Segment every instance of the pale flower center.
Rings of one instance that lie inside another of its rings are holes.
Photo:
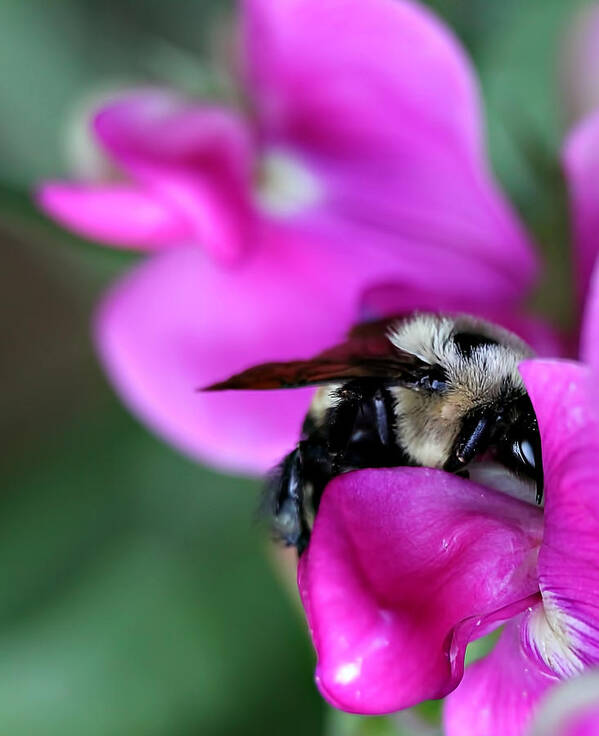
[[[257,180],[254,193],[256,204],[265,213],[275,217],[287,217],[295,215],[316,205],[323,199],[323,189],[320,181],[310,169],[300,160],[288,151],[283,149],[272,149],[263,154],[259,166]]]
[[[470,480],[484,486],[497,490],[520,500],[536,506],[536,485],[529,479],[520,478],[510,471],[503,465],[490,459],[477,462],[473,462],[469,469],[469,476]],[[540,506],[544,507],[544,498]]]
[[[552,601],[550,594],[543,593],[543,605],[538,606],[527,621],[527,633],[531,644],[548,667],[561,677],[568,677],[578,674],[584,669],[584,665],[577,653],[568,623],[568,618],[566,613],[558,608]]]

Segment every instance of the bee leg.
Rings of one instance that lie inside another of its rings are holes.
[[[328,428],[326,441],[329,451],[334,455],[339,455],[345,452],[353,434],[358,414],[365,399],[364,390],[360,382],[350,382],[339,389],[336,394],[337,402],[329,411],[327,422]]]
[[[270,473],[264,490],[263,501],[263,510],[269,518],[275,537],[280,540],[286,545],[300,547],[307,531],[303,514],[303,468],[301,452],[299,445],[295,450],[288,454],[279,465]]]
[[[328,420],[328,445],[332,453],[345,455],[350,445],[363,441],[388,447],[395,443],[392,429],[394,421],[393,410],[393,399],[385,387],[378,382],[361,380],[349,382],[338,391],[338,403],[330,410]]]
[[[321,437],[315,435],[301,441],[293,452],[287,455],[281,463],[269,476],[263,496],[263,509],[270,520],[275,537],[288,546],[296,546],[300,555],[308,544],[312,522],[315,512],[314,499],[319,498],[324,488],[333,475],[329,452]]]
[[[487,450],[491,441],[494,422],[494,416],[486,410],[472,412],[463,421],[462,427],[455,442],[450,455],[443,468],[445,471],[454,473],[464,470],[469,463],[478,455]]]
[[[317,426],[308,418],[304,426],[304,437],[293,452],[286,456],[270,477],[265,490],[266,511],[271,518],[275,536],[289,546],[296,546],[300,555],[308,544],[313,520],[325,487],[333,477],[357,468],[388,467],[409,464],[394,440],[394,404],[390,393],[377,381],[350,381],[339,390],[335,404],[329,411],[326,422]]]

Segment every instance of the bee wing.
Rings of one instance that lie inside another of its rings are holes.
[[[205,387],[203,391],[238,390],[261,390],[297,387],[322,384],[359,378],[379,378],[394,379],[394,362],[381,360],[376,361],[363,359],[358,363],[333,361],[315,359],[313,360],[265,363],[248,369],[224,381]]]
[[[414,380],[412,371],[421,362],[411,354],[403,352],[393,346],[386,337],[385,329],[380,328],[363,334],[352,332],[346,342],[323,352],[313,359],[284,362],[267,363],[252,367],[227,379],[204,388],[205,391],[235,390],[261,390],[298,387],[344,381],[361,378],[377,378],[399,383],[408,383]]]

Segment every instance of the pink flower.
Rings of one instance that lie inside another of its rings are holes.
[[[572,215],[575,253],[574,263],[577,291],[580,309],[584,303],[599,248],[599,194],[596,184],[599,173],[599,108],[578,123],[567,138],[563,153],[563,162],[569,185]]]
[[[534,360],[523,363],[521,370],[538,419],[542,440],[546,503],[544,511],[512,497],[437,470],[414,468],[357,471],[334,479],[323,496],[308,549],[301,559],[298,580],[318,658],[316,679],[321,692],[332,704],[355,713],[383,713],[405,708],[423,700],[447,696],[444,720],[447,736],[517,736],[523,732],[539,699],[555,684],[599,664],[599,406],[595,390],[599,377],[597,358],[585,348],[591,366],[568,361]],[[463,671],[466,644],[506,622],[505,629],[491,654]],[[599,341],[599,288],[592,298],[585,334]]]
[[[154,255],[114,286],[98,309],[94,332],[108,374],[130,407],[157,432],[190,454],[228,469],[256,472],[270,468],[295,442],[311,391],[234,395],[198,394],[194,389],[262,361],[307,357],[339,341],[349,326],[380,306],[390,288],[410,311],[434,299],[434,305],[495,314],[511,321],[535,276],[536,263],[527,237],[490,176],[483,147],[478,95],[471,68],[455,39],[428,11],[406,0],[246,0],[241,4],[240,79],[247,110],[240,111],[191,100],[157,89],[138,90],[100,109],[93,122],[95,137],[120,172],[121,180],[96,185],[49,183],[38,193],[41,206],[61,223],[84,236],[116,246],[137,249]]]
[[[579,305],[587,304],[581,331],[581,362],[533,360],[522,365],[522,373],[537,415],[542,436],[546,503],[544,513],[518,500],[439,471],[418,468],[362,471],[335,478],[324,493],[309,547],[300,562],[298,581],[318,658],[317,683],[325,697],[336,706],[357,713],[382,713],[408,707],[425,699],[447,696],[444,719],[447,736],[520,736],[528,726],[539,702],[560,682],[599,664],[599,396],[599,274],[590,298],[591,271],[599,249],[599,115],[595,112],[576,126],[565,143],[564,160],[572,208]],[[463,671],[466,644],[505,623],[497,647],[486,657]],[[376,290],[371,298],[386,308],[397,298],[393,290]]]

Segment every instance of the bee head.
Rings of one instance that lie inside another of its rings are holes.
[[[398,438],[407,453],[416,464],[442,468],[456,472],[466,467],[473,458],[486,451],[491,444],[497,441],[501,433],[506,434],[510,422],[516,420],[518,401],[529,400],[518,368],[519,363],[533,354],[530,348],[513,334],[494,325],[466,316],[449,317],[426,314],[417,316],[393,327],[389,337],[395,347],[414,356],[414,369],[409,381],[394,389]],[[523,452],[528,452],[529,444],[523,439]]]

